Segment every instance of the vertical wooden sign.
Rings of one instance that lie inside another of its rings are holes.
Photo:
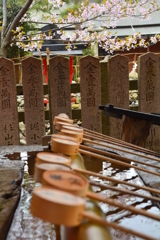
[[[118,108],[128,109],[129,107],[129,70],[128,66],[129,60],[127,57],[119,55],[115,55],[114,57],[109,58],[109,84],[108,93],[105,94],[109,94],[109,103],[114,105],[114,107],[120,107]],[[122,135],[123,120],[121,120],[111,117],[109,117],[109,122],[110,136],[115,137],[113,138],[121,139]]]
[[[91,56],[87,56],[80,59],[80,79],[81,99],[81,106],[82,126],[85,128],[87,128],[94,131],[101,132],[101,113],[99,109],[99,105],[101,105],[100,92],[100,74],[99,59]]]
[[[18,119],[17,107],[16,96],[16,87],[15,80],[14,67],[14,63],[11,61],[4,58],[0,58],[0,110],[0,135],[1,133],[0,140],[0,146],[15,145],[19,145],[19,138]]]
[[[61,113],[66,113],[71,119],[72,117],[71,104],[71,91],[70,80],[69,63],[69,59],[59,56],[51,59],[49,61],[50,89],[51,109],[52,123],[53,121],[55,116],[56,116]]]
[[[26,141],[28,145],[35,144],[41,144],[42,142],[42,137],[45,133],[45,127],[44,106],[43,85],[43,84],[41,60],[31,57],[28,58],[22,61],[22,77],[23,89],[24,99],[25,117],[26,137]]]
[[[160,114],[160,59],[158,55],[153,53],[146,53],[138,58],[138,65],[139,87],[139,110],[140,112],[151,113],[156,113]],[[160,126],[155,125],[151,125],[150,133],[145,143],[145,147],[155,151],[160,152]]]

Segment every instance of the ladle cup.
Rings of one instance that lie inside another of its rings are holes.
[[[51,187],[57,189],[75,194],[82,197],[88,197],[114,206],[123,209],[133,212],[133,213],[142,215],[156,220],[160,221],[160,216],[150,213],[142,209],[138,209],[134,207],[130,206],[125,205],[127,204],[122,204],[117,201],[112,199],[113,198],[105,198],[102,196],[93,192],[89,191],[88,192],[89,184],[86,178],[74,172],[62,170],[51,170],[49,171],[45,171],[42,176],[42,185]]]
[[[84,211],[85,207],[85,199],[67,192],[55,189],[53,189],[49,187],[39,187],[34,189],[32,196],[31,206],[30,209],[32,214],[37,217],[56,225],[64,225],[70,227],[79,226],[82,221],[83,218],[86,218],[90,220],[106,226],[112,227],[116,229],[120,230],[124,232],[130,233],[136,236],[143,238],[147,240],[156,240],[153,238],[149,237],[149,236],[142,233],[140,233],[136,231],[128,229],[117,224],[112,222],[108,222],[98,217],[93,214]]]

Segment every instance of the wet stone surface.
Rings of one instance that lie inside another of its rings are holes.
[[[21,185],[23,180],[23,176],[25,173],[24,171],[26,163],[24,159],[22,158],[21,157],[22,152],[26,152],[26,149],[31,151],[31,153],[33,149],[39,151],[43,151],[43,150],[42,146],[26,146],[22,147],[18,146],[9,146],[5,147],[1,147],[0,150],[0,238],[1,240],[6,239],[6,236],[8,232],[13,216],[14,213],[20,198],[21,192]],[[36,153],[37,152],[33,152],[33,159]],[[13,239],[11,236],[10,240]],[[24,176],[25,180],[26,176]],[[22,187],[22,191],[23,193],[23,189]]]
[[[1,240],[5,239],[5,237],[8,231],[8,229],[12,220],[13,214],[19,200],[21,189],[21,185],[23,173],[23,169],[24,163],[22,162],[16,161],[12,162],[6,159],[0,161],[0,238]]]
[[[47,222],[45,222],[40,219],[33,217],[31,213],[30,212],[30,206],[31,196],[32,190],[40,184],[36,184],[32,176],[31,178],[27,172],[27,164],[25,167],[24,175],[24,179],[22,185],[22,189],[21,200],[15,213],[14,217],[14,221],[13,221],[9,232],[7,238],[7,240],[23,240],[21,239],[30,240],[34,240],[32,239],[39,240],[39,239],[48,240],[50,239],[55,240],[56,238],[56,234],[55,227],[54,225]]]

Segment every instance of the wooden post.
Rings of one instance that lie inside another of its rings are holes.
[[[150,129],[152,122],[147,120],[130,117],[129,116],[125,116],[124,118],[123,127],[122,136],[122,140],[127,142],[130,143],[143,147],[145,146],[145,142],[147,138],[149,135]]]

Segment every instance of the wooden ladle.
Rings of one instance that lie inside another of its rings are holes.
[[[51,170],[49,171],[45,171],[42,176],[42,185],[51,187],[57,189],[75,194],[82,197],[88,197],[114,206],[123,209],[130,211],[136,214],[138,214],[160,221],[160,216],[153,214],[141,209],[137,209],[137,208],[130,206],[125,205],[127,204],[122,204],[117,201],[112,199],[113,198],[105,198],[102,196],[98,194],[88,191],[89,185],[89,184],[86,178],[79,174],[73,172],[62,170]]]
[[[117,224],[112,222],[109,222],[98,217],[93,214],[84,211],[85,207],[85,199],[67,192],[55,189],[53,189],[49,187],[39,187],[34,189],[32,197],[31,205],[30,209],[32,214],[37,217],[57,225],[63,225],[71,227],[80,225],[81,222],[83,218],[86,218],[94,222],[123,231],[124,232],[132,234],[141,238],[143,238],[147,240],[156,240],[152,237],[144,234],[133,230],[128,229]]]
[[[62,170],[78,172],[81,174],[86,175],[96,176],[111,181],[115,181],[116,183],[125,184],[129,185],[129,186],[147,191],[159,194],[157,193],[159,192],[152,188],[141,186],[130,183],[110,177],[104,176],[104,175],[89,171],[72,168],[70,166],[62,164],[58,162],[57,163],[53,162],[54,163],[36,163],[34,169],[34,180],[41,183],[42,179],[42,176],[45,171],[52,170]],[[102,187],[104,189],[110,189],[114,191],[123,192],[121,193],[129,194],[134,196],[141,197],[141,198],[157,202],[160,202],[160,198],[149,195],[138,193],[136,191],[132,191],[109,185],[106,185],[98,183],[93,181],[89,181],[90,185]]]

